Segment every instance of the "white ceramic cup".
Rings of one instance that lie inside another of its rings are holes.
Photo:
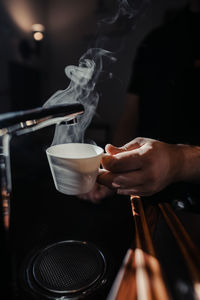
[[[65,144],[60,144],[49,147],[46,151],[47,156],[56,189],[62,193],[70,195],[77,195],[86,193],[91,191],[96,181],[96,179],[100,165],[101,158],[104,152],[102,148],[98,146],[90,144],[78,143],[69,143]]]

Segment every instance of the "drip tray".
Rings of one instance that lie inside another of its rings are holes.
[[[92,244],[87,242],[69,240],[71,241],[63,241],[52,244],[40,250],[28,260],[28,264],[24,267],[23,274],[23,280],[26,286],[31,292],[51,300],[63,296],[63,299],[81,299],[85,296],[94,292],[105,284],[106,261],[101,251]]]

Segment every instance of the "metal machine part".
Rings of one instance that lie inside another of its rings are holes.
[[[12,188],[11,178],[10,159],[10,148],[9,150],[10,141],[13,135],[17,135],[17,136],[29,133],[43,128],[51,125],[70,122],[71,125],[73,120],[77,121],[77,116],[83,113],[84,109],[82,105],[78,103],[67,105],[52,106],[48,108],[38,108],[30,110],[17,112],[13,112],[0,115],[0,166],[1,188],[1,205],[3,213],[4,226],[8,231],[10,224],[10,195]]]
[[[21,283],[28,293],[33,293],[43,299],[82,299],[96,293],[106,282],[105,274],[106,272],[106,261],[101,251],[92,244],[87,242],[71,240],[61,241],[47,246],[37,251],[27,262],[22,269]]]

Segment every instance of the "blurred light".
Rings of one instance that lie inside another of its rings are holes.
[[[31,27],[33,35],[33,37],[36,41],[40,41],[44,38],[44,34],[45,28],[42,24],[33,24]]]
[[[25,0],[17,0],[19,1],[13,0],[2,0],[3,4],[8,12],[12,19],[19,28],[23,31],[27,33],[29,33],[30,32],[31,24],[33,24],[34,20],[34,16],[33,11],[30,5],[29,1]]]
[[[44,36],[42,32],[34,32],[33,34],[33,38],[37,41],[41,41],[42,40]]]
[[[33,24],[32,27],[32,31],[35,32],[44,32],[45,31],[45,27],[41,24]]]

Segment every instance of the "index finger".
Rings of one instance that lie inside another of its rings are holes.
[[[138,151],[137,149],[129,151],[121,152],[115,155],[104,155],[102,159],[102,164],[105,169],[114,173],[119,172],[125,172],[133,170],[137,170],[141,168],[142,166],[141,156]]]
[[[111,155],[114,155],[120,153],[120,152],[129,151],[140,147],[139,143],[138,142],[134,140],[135,141],[132,141],[128,143],[121,147],[117,147],[112,145],[113,144],[107,144],[105,147],[106,152]]]

